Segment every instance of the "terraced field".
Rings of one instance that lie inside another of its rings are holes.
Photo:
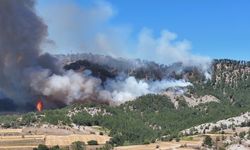
[[[45,144],[49,146],[58,145],[63,146],[67,146],[74,142],[75,141],[82,141],[86,143],[91,140],[95,140],[98,141],[98,144],[105,144],[107,140],[108,142],[110,138],[111,137],[106,136],[96,135],[72,135],[62,136],[48,135],[45,140]],[[59,139],[61,140],[58,140]]]
[[[104,136],[99,135],[89,134],[81,134],[61,135],[24,135],[22,131],[22,129],[0,129],[0,150],[31,150],[35,147],[36,147],[40,144],[44,144],[48,146],[52,146],[56,145],[63,146],[67,146],[76,141],[82,141],[86,143],[91,140],[95,140],[101,145],[103,144],[110,139],[110,137],[103,135]]]

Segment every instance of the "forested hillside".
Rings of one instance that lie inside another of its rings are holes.
[[[1,116],[0,120],[2,127],[13,127],[37,125],[47,123],[57,125],[62,124],[71,126],[73,124],[81,126],[90,126],[97,125],[107,129],[107,133],[112,137],[111,143],[115,145],[123,145],[144,143],[153,142],[156,140],[170,140],[181,136],[180,131],[203,123],[216,121],[238,115],[242,113],[250,110],[250,63],[246,62],[227,60],[215,60],[213,66],[213,74],[211,80],[200,82],[194,82],[193,86],[189,87],[187,93],[196,96],[200,96],[208,94],[216,97],[221,101],[217,102],[212,102],[192,107],[188,107],[187,103],[181,98],[179,99],[179,107],[175,109],[174,105],[168,97],[163,95],[148,95],[142,96],[133,101],[127,102],[119,106],[111,106],[100,104],[95,104],[91,103],[85,104],[75,104],[62,109],[50,110],[46,110],[40,113],[33,113],[33,112],[20,116],[21,115],[7,116]]]

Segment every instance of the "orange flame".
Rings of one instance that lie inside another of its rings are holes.
[[[43,109],[43,102],[40,100],[39,99],[36,105],[36,107],[37,111],[41,112]]]

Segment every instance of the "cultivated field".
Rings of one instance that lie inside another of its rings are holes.
[[[31,132],[29,136],[28,134],[27,136],[26,129],[0,129],[0,150],[31,150],[35,147],[36,147],[40,144],[44,144],[48,146],[52,146],[56,145],[63,146],[67,146],[76,141],[82,141],[86,143],[91,140],[95,140],[101,145],[106,143],[110,138],[110,137],[103,135],[103,136],[95,134],[72,134],[60,135],[54,135],[42,134],[39,131],[39,135],[35,135]],[[59,131],[61,132],[61,128]],[[53,131],[56,132],[56,131],[57,130]]]
[[[72,143],[76,141],[82,141],[86,143],[91,140],[96,140],[100,144],[99,147],[106,143],[106,141],[109,141],[110,137],[103,135],[99,135],[97,129],[95,133],[90,134],[88,133],[84,133],[88,131],[80,131],[76,133],[75,129],[69,130],[71,129],[65,128],[47,127],[47,131],[45,128],[39,128],[31,127],[33,128],[15,129],[0,129],[0,150],[31,150],[36,147],[40,144],[44,144],[48,146],[53,146],[58,145],[63,147],[68,146]],[[183,150],[190,150],[200,148],[204,139],[204,135],[196,135],[192,136],[183,137],[179,142],[174,141],[170,142],[158,142],[151,144],[144,145],[140,145],[124,146],[116,147],[115,150],[168,150],[172,149]],[[224,134],[206,134],[210,136],[215,140],[217,136],[218,137],[224,136],[228,138],[233,135],[233,131],[228,131]],[[92,146],[87,146],[87,150],[94,150],[98,147]],[[249,128],[237,128],[237,131],[248,131]],[[221,141],[216,144],[221,145]]]
[[[49,146],[58,145],[63,146],[67,146],[76,141],[82,141],[86,143],[91,140],[95,140],[99,143],[97,144],[105,144],[107,140],[108,142],[110,138],[111,137],[106,136],[96,135],[91,134],[89,135],[74,135],[60,136],[50,135],[46,136],[45,143],[45,144]],[[59,139],[61,140],[58,140]]]
[[[172,149],[179,150],[196,150],[200,148],[201,148],[204,138],[205,135],[193,135],[195,136],[190,136],[184,137],[178,142],[173,141],[171,142],[157,142],[152,144],[144,145],[140,145],[124,146],[116,147],[115,150],[174,150]],[[215,142],[216,137],[219,137],[224,136],[228,138],[233,135],[230,133],[226,133],[228,134],[205,134],[211,136],[211,137]],[[218,145],[222,144],[221,141],[217,143]]]
[[[114,149],[117,150],[157,150],[155,149],[164,150],[176,149],[181,150],[189,150],[196,149],[200,147],[202,143],[202,141],[182,141],[178,142],[158,142],[153,144],[143,145],[124,146],[118,147]]]

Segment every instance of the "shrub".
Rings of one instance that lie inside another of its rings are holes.
[[[37,150],[49,150],[49,149],[46,145],[40,144],[39,143]]]
[[[89,146],[90,145],[98,145],[98,142],[94,140],[91,140],[87,142]]]
[[[243,132],[241,132],[239,133],[239,137],[242,139],[245,137],[246,133],[244,130]]]
[[[203,144],[209,147],[212,147],[213,143],[212,145],[212,138],[211,137],[207,135],[204,139]]]
[[[177,141],[175,142],[180,142],[180,138],[177,137],[175,140]]]
[[[123,137],[119,135],[115,135],[114,137],[110,139],[110,144],[114,146],[119,146],[123,145],[125,141]]]
[[[145,145],[147,145],[151,143],[147,140],[146,140],[142,143]]]
[[[60,150],[60,148],[57,144],[56,146],[51,147],[50,150]]]
[[[80,141],[75,141],[77,142],[73,142],[71,145],[72,150],[85,150],[85,143]]]
[[[101,148],[99,149],[102,150],[112,150],[113,148],[113,146],[111,144],[107,143]]]
[[[157,140],[153,139],[152,138],[151,143],[155,143],[156,141]]]

